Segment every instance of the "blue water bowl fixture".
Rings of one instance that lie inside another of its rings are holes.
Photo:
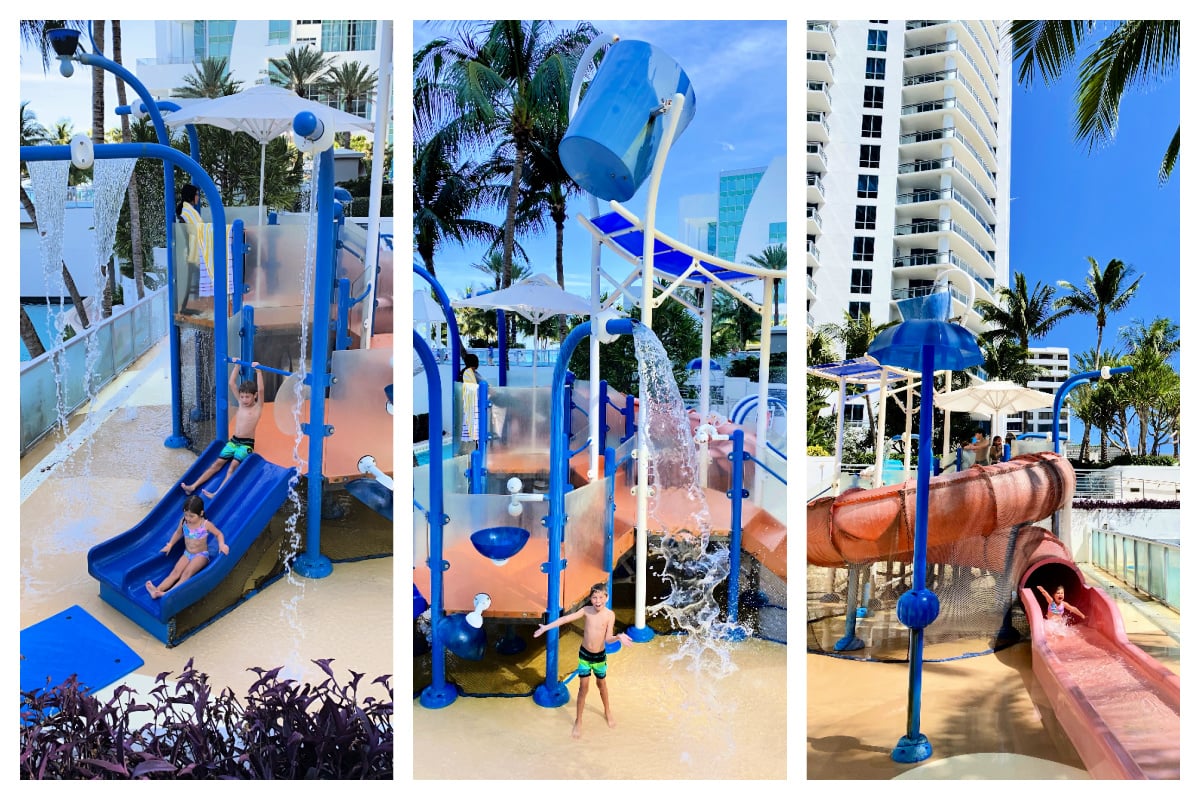
[[[486,648],[486,636],[482,628],[471,625],[467,614],[457,613],[443,617],[437,624],[439,635],[444,646],[454,654],[463,659],[473,661],[481,661]]]
[[[690,80],[684,71],[669,55],[646,42],[623,39],[608,49],[559,146],[559,157],[564,168],[579,185],[599,199],[625,201],[631,198],[649,175],[664,132],[664,105],[677,93],[684,95],[684,106],[673,137],[677,139],[695,114],[695,99]]]
[[[530,532],[523,528],[512,526],[499,526],[478,530],[470,536],[470,540],[478,552],[498,565],[502,565],[519,552],[523,547],[530,537]]]

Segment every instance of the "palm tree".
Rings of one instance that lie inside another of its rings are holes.
[[[1093,427],[1100,431],[1100,463],[1106,463],[1108,459],[1109,432],[1114,428],[1117,419],[1127,407],[1111,381],[1100,381],[1079,386],[1072,390],[1068,404],[1072,413],[1084,423],[1084,436],[1081,442],[1081,461],[1090,461],[1090,434]],[[1074,355],[1076,372],[1092,370],[1098,363],[1116,367],[1124,362],[1121,352],[1106,350],[1098,355],[1092,348]]]
[[[502,254],[492,249],[486,254],[482,260],[470,266],[486,275],[491,279],[491,289],[495,291],[530,277],[532,272],[527,263],[521,264],[515,262],[510,266],[507,277],[505,276],[503,258]],[[522,324],[525,320],[518,314],[510,313],[506,315],[507,325],[507,342],[515,342],[518,333],[527,333],[532,331],[532,325],[526,326]]]
[[[378,80],[376,71],[356,60],[351,60],[330,68],[325,74],[322,86],[335,97],[340,109],[348,113],[355,114],[361,100],[369,104],[374,96]],[[344,131],[338,134],[342,147],[349,148],[351,135],[350,131]]]
[[[787,264],[787,257],[786,244],[777,244],[766,247],[761,254],[749,256],[750,263],[761,268],[776,270],[786,270]],[[779,305],[780,285],[776,284],[774,295],[773,325],[779,326]]]
[[[92,85],[92,127],[91,136],[94,144],[104,144],[105,103],[104,98],[104,82],[106,71],[101,69],[91,69]],[[93,20],[91,34],[96,54],[103,54],[105,41],[105,20]]]
[[[452,138],[439,132],[423,143],[414,142],[413,189],[413,219],[414,247],[429,273],[435,276],[434,254],[443,242],[450,240],[463,244],[469,241],[497,241],[502,235],[502,229],[492,223],[469,216],[484,202],[484,182],[480,177],[478,167],[469,161],[457,161],[452,145]]]
[[[414,112],[418,117],[418,129],[446,118],[458,118],[464,121],[461,131],[477,141],[509,141],[513,147],[512,170],[505,215],[503,256],[506,270],[512,265],[521,176],[534,138],[538,110],[551,102],[564,107],[579,54],[598,33],[590,23],[582,23],[567,31],[555,34],[551,22],[504,20],[484,23],[452,40],[445,38],[434,39],[414,55],[414,72],[419,92],[414,94]]]
[[[22,44],[36,47],[39,51],[44,72],[48,71],[54,53],[46,37],[46,31],[63,27],[75,30],[84,30],[88,23],[84,20],[21,20],[19,24]]]
[[[1178,70],[1180,57],[1180,20],[1123,20],[1105,36],[1084,59],[1078,69],[1076,129],[1076,139],[1085,141],[1089,149],[1112,140],[1116,134],[1119,108],[1125,90],[1160,81]],[[1018,80],[1028,88],[1036,71],[1047,84],[1058,80],[1066,67],[1073,63],[1084,40],[1096,29],[1096,21],[1087,20],[1013,20],[1010,29],[1014,61],[1019,61]],[[1159,167],[1159,181],[1164,184],[1173,172],[1179,158],[1180,130],[1178,125]]]
[[[229,71],[227,57],[207,57],[193,65],[193,73],[182,78],[183,85],[174,89],[172,95],[179,98],[208,99],[231,95],[240,92],[243,82],[233,79]]]
[[[721,289],[716,289],[713,294],[713,322],[712,327],[713,351],[732,352],[745,350],[748,342],[761,331],[761,317],[752,308]]]
[[[856,317],[847,312],[843,312],[844,320],[843,324],[827,323],[818,327],[817,332],[842,345],[844,359],[854,359],[866,355],[870,344],[879,333],[888,328],[899,323],[898,319],[876,326],[868,309]],[[873,441],[875,437],[875,423],[871,408],[870,395],[864,394],[869,441]]]
[[[1111,259],[1102,272],[1095,259],[1089,256],[1089,273],[1082,288],[1076,286],[1067,281],[1057,281],[1060,287],[1069,293],[1054,302],[1055,308],[1063,309],[1069,315],[1088,315],[1096,317],[1097,339],[1094,353],[1101,353],[1103,332],[1106,326],[1109,313],[1120,311],[1131,302],[1142,277],[1135,278],[1130,284],[1126,283],[1133,275],[1132,270],[1119,259]],[[1092,369],[1098,368],[1098,362]]]
[[[334,58],[325,54],[320,50],[304,45],[298,48],[290,48],[283,58],[269,59],[269,78],[272,84],[284,86],[305,99],[309,99],[320,90],[322,81],[333,63]]]
[[[37,120],[33,112],[28,109],[29,101],[22,101],[20,108],[21,127],[20,138],[20,146],[34,146],[50,141],[47,131]],[[23,305],[19,305],[20,333],[23,343],[33,358],[45,353],[45,349]],[[20,187],[21,201],[32,221],[36,219],[32,203],[22,183]],[[21,161],[21,179],[28,177],[25,163]]]
[[[985,342],[993,342],[1004,339],[1013,339],[1027,352],[1031,340],[1044,338],[1068,313],[1064,311],[1051,313],[1053,289],[1038,282],[1029,290],[1024,273],[1014,272],[1013,288],[1002,287],[996,291],[1000,304],[994,304],[986,300],[976,301],[976,309],[984,321],[994,326],[978,337]]]
[[[1180,350],[1179,326],[1167,318],[1159,317],[1148,324],[1141,320],[1135,320],[1133,324],[1120,330],[1127,356],[1124,362],[1134,367],[1132,372],[1122,377],[1119,388],[1126,403],[1134,409],[1138,420],[1138,455],[1146,455],[1148,436],[1153,409],[1160,404],[1163,398],[1178,388],[1178,377],[1168,360]]]
[[[1022,385],[1026,385],[1041,375],[1041,369],[1028,361],[1028,350],[1022,349],[1014,339],[999,339],[993,342],[984,341],[980,343],[984,358],[983,369],[991,379],[1011,381]]]
[[[143,257],[140,204],[137,179],[131,179],[127,191],[129,208],[130,232],[133,245],[130,253],[133,266],[133,271],[136,293],[139,300],[145,297],[144,261]],[[113,59],[115,63],[122,64],[122,33],[120,20],[113,20],[112,26],[113,38]],[[121,115],[121,142],[128,143],[132,141],[131,129],[128,115]],[[127,102],[125,82],[117,75],[116,84],[119,105],[124,106]]]

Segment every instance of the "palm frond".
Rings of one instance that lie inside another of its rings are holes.
[[[1165,184],[1169,179],[1173,173],[1178,161],[1180,145],[1180,128],[1177,129],[1172,139],[1164,156],[1160,167],[1158,180],[1160,186]]]
[[[1080,43],[1093,30],[1094,22],[1083,20],[1014,20],[1010,25],[1013,59],[1019,60],[1018,80],[1021,85],[1030,87],[1036,72],[1048,84],[1058,80],[1069,65],[1073,63]]]

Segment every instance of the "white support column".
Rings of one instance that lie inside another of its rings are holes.
[[[760,315],[760,355],[758,400],[756,426],[755,457],[765,461],[767,421],[769,413],[768,396],[769,366],[771,347],[771,317],[775,285],[774,279],[764,278],[762,282],[763,292]],[[755,503],[761,505],[762,499],[763,471],[761,467],[757,467],[754,472],[755,476],[752,496]]]
[[[658,152],[650,175],[643,235],[643,249],[641,322],[652,331],[654,238],[657,197],[663,169],[684,105],[684,95],[676,92],[665,114],[663,134]],[[635,553],[636,571],[634,628],[646,628],[646,575],[648,556],[648,509],[649,489],[647,431],[647,403],[643,392],[637,415],[638,436],[638,476],[636,506],[637,512]]]
[[[705,283],[702,292],[702,309],[701,313],[702,331],[702,340],[700,381],[699,418],[700,424],[707,424],[710,409],[710,392],[711,372],[709,363],[711,354],[712,306],[712,283]],[[699,484],[702,489],[707,489],[710,460],[708,441],[698,445],[698,456]]]
[[[881,365],[876,431],[876,450],[874,474],[872,483],[874,487],[882,486],[882,475],[884,450],[886,442],[884,428],[888,387],[888,367]]]
[[[844,412],[846,400],[846,377],[840,377],[839,384],[837,414],[837,423],[835,447],[834,477],[832,487],[832,496],[837,496],[840,492],[844,438]]]
[[[376,116],[373,133],[373,153],[369,200],[370,205],[368,218],[365,271],[371,286],[371,292],[364,305],[364,348],[370,348],[372,335],[374,331],[374,309],[379,280],[377,275],[379,242],[379,222],[383,175],[383,154],[386,146],[387,124],[391,114],[390,104],[392,93],[392,21],[383,19],[380,23],[380,45],[381,61],[378,73],[378,84],[376,96]],[[260,197],[260,213],[265,202]],[[260,258],[263,247],[259,247]],[[265,235],[265,231],[260,231],[260,235]]]

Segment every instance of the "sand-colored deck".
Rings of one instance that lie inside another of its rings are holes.
[[[924,665],[921,728],[933,747],[933,757],[917,765],[898,764],[889,756],[906,729],[908,665],[903,663],[862,662],[814,654],[807,655],[807,775],[808,779],[975,778],[1088,778],[1084,765],[1042,701],[1033,674],[1030,644],[1023,642],[993,654]],[[1132,604],[1121,599],[1126,594],[1114,586],[1107,589],[1116,596],[1129,639],[1178,674],[1179,670],[1179,641],[1165,630],[1178,630],[1178,615],[1157,604]],[[1088,574],[1093,585],[1107,586],[1101,574]]]
[[[256,677],[247,668],[285,666],[289,676],[319,681],[323,674],[309,662],[315,658],[333,658],[338,677],[348,677],[351,668],[372,678],[392,673],[392,593],[394,558],[376,558],[350,563],[335,563],[332,575],[323,579],[279,580],[171,650],[99,598],[97,582],[87,574],[87,549],[125,530],[142,518],[195,458],[194,453],[162,446],[171,432],[166,344],[162,341],[138,361],[73,420],[73,428],[98,426],[79,446],[63,447],[50,436],[21,459],[22,499],[20,510],[20,628],[24,628],[72,605],[80,605],[134,649],[146,662],[135,674],[148,677],[167,670],[176,675],[190,657],[215,686],[244,690]]]

